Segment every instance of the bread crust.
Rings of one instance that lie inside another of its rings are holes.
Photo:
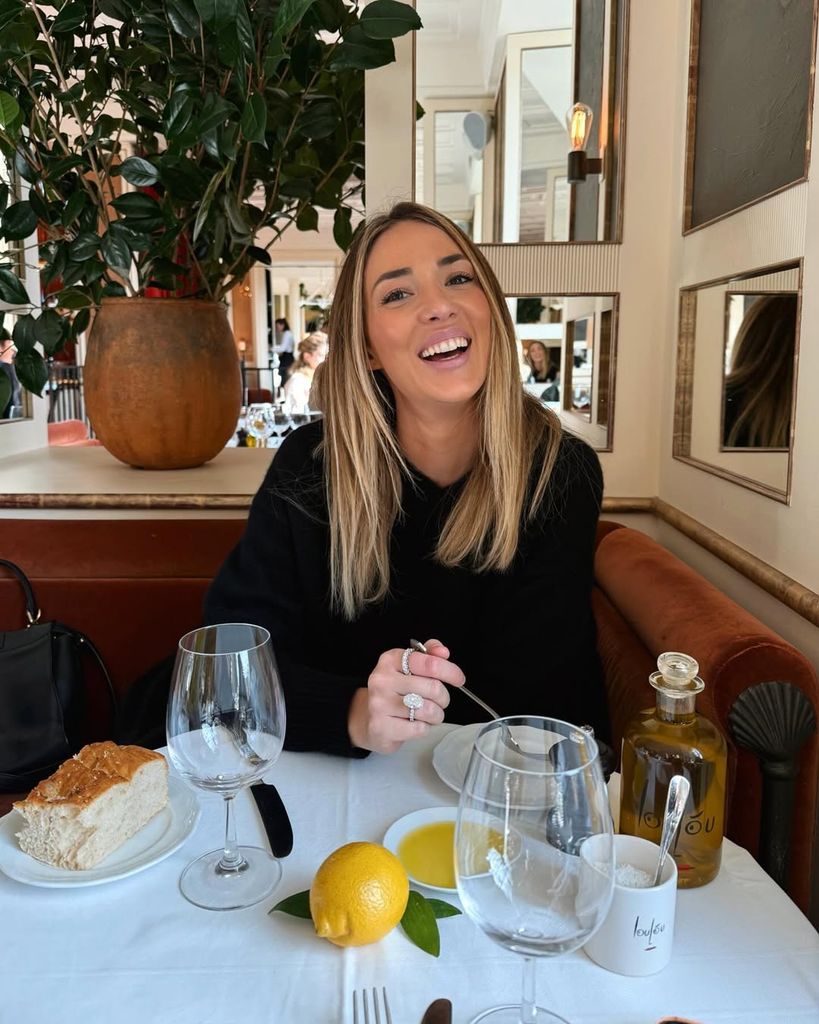
[[[163,755],[141,747],[132,745],[120,746],[110,740],[86,745],[74,756],[62,764],[53,775],[42,781],[34,788],[26,799],[13,804],[15,809],[24,813],[25,809],[58,804],[75,806],[81,808],[89,805],[116,784],[131,781],[140,767],[154,760],[165,761]]]

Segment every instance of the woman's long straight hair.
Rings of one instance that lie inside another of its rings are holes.
[[[320,403],[324,414],[324,469],[329,508],[331,604],[336,611],[354,620],[368,604],[384,600],[390,588],[389,546],[392,529],[401,512],[402,487],[410,471],[396,437],[389,389],[382,374],[371,371],[367,350],[364,277],[368,257],[376,240],[394,225],[410,220],[425,223],[444,231],[472,263],[477,280],[486,295],[490,310],[490,347],[486,381],[475,398],[479,432],[477,458],[441,531],[435,558],[445,566],[467,565],[477,571],[508,569],[516,553],[523,521],[534,516],[541,502],[560,446],[561,428],[558,418],[522,389],[513,324],[500,285],[482,253],[455,225],[436,211],[414,203],[401,202],[390,211],[372,218],[357,232],[343,265],[335,291],[329,326],[329,353],[322,370]],[[530,473],[536,457],[541,468],[530,491]]]

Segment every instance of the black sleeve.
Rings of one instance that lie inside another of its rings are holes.
[[[598,456],[588,445],[570,435],[565,435],[544,503],[535,521],[526,529],[516,560],[509,572],[498,576],[482,614],[484,634],[497,638],[482,648],[482,682],[488,690],[510,694],[509,699],[520,704],[506,711],[511,714],[540,714],[564,719],[579,725],[590,723],[604,740],[609,736],[607,705],[598,656],[591,598],[596,529],[602,500],[603,480]]]
[[[347,730],[348,709],[355,690],[367,684],[365,679],[333,674],[309,665],[305,656],[310,642],[305,630],[304,614],[308,589],[320,583],[299,573],[293,530],[316,531],[309,515],[282,495],[282,487],[303,470],[312,453],[305,451],[298,432],[284,441],[252,503],[245,534],[225,561],[206,595],[203,614],[206,624],[232,621],[251,622],[269,630],[285,696],[287,720],[285,749],[318,751],[360,758],[368,753],[352,745]]]

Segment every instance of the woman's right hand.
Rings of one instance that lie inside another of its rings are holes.
[[[368,680],[367,688],[358,689],[352,700],[348,717],[348,729],[351,741],[355,746],[380,753],[393,753],[406,741],[424,736],[431,726],[444,721],[444,712],[451,699],[445,685],[462,686],[466,680],[460,668],[450,661],[448,648],[438,640],[432,639],[426,642],[427,653],[413,651],[409,656],[410,675],[402,674],[403,649],[391,649],[382,654]],[[414,721],[410,722],[408,709],[403,703],[403,696],[411,692],[419,694],[424,701],[416,712]]]

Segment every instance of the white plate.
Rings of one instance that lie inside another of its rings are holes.
[[[462,789],[474,741],[478,733],[487,723],[474,723],[451,730],[434,748],[432,759],[433,767],[443,782],[457,792]]]
[[[457,807],[436,807],[415,811],[399,819],[390,826],[384,836],[383,845],[398,857],[398,848],[404,837],[416,829],[426,825],[442,822],[455,822],[457,817]],[[457,893],[457,889],[432,885],[414,877],[407,872],[411,882],[430,890],[451,894]]]
[[[194,828],[199,818],[200,810],[196,795],[177,777],[171,774],[168,779],[169,791],[169,803],[158,814],[124,844],[94,868],[83,870],[62,869],[41,862],[24,853],[19,847],[16,834],[24,824],[22,816],[14,810],[0,820],[0,869],[9,877],[25,884],[55,888],[91,886],[127,877],[143,870],[163,860],[179,848]]]

